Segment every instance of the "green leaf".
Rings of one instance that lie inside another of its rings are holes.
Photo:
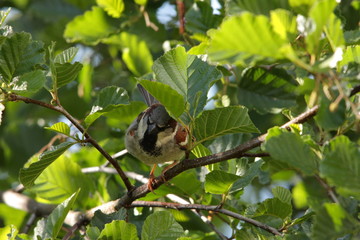
[[[18,78],[14,78],[12,82],[11,83],[12,86],[11,91],[15,93],[21,94],[34,93],[38,91],[44,86],[45,82],[45,77],[44,73],[40,70],[34,70],[36,71],[29,72],[22,75]]]
[[[356,29],[355,30],[349,31],[345,31],[344,33],[344,37],[346,44],[346,45],[350,46],[348,45],[359,45],[360,43],[360,30]]]
[[[95,102],[93,106],[89,115],[85,118],[85,122],[86,126],[90,126],[95,120],[106,113],[107,113],[115,109],[122,107],[127,104],[129,103],[128,100],[129,98],[125,89],[119,87],[113,86],[109,86],[104,88],[103,88],[98,95],[98,97]]]
[[[275,198],[277,198],[283,202],[288,204],[291,205],[292,196],[290,191],[289,190],[285,188],[280,186],[276,186],[276,187],[272,189],[272,192]]]
[[[269,15],[270,11],[276,9],[281,9],[279,8],[288,9],[289,7],[288,0],[269,0],[265,1],[261,0],[254,0],[250,1],[246,0],[237,0],[235,1],[226,1],[226,6],[225,4],[227,16],[228,15],[237,15],[241,12],[246,11],[250,12],[254,14]]]
[[[325,95],[326,94],[321,94],[320,103],[320,107],[318,112],[316,116],[314,117],[319,126],[328,131],[332,130],[336,130],[345,122],[346,118],[346,104],[344,100],[340,101],[335,109],[330,109],[330,108],[332,101],[328,99]],[[335,97],[334,100],[336,99]]]
[[[325,203],[323,207],[316,211],[312,232],[312,239],[316,240],[331,239],[336,239],[340,237],[344,237],[347,233],[348,234],[360,231],[360,224],[342,208],[339,204],[335,203]]]
[[[70,197],[56,207],[52,212],[47,218],[42,218],[38,223],[34,230],[34,234],[36,238],[40,237],[42,239],[48,239],[46,238],[56,239],[57,236],[59,232],[68,213],[73,206],[77,197],[79,193],[80,189],[77,190],[77,191],[73,193]]]
[[[275,216],[284,219],[291,216],[292,212],[292,208],[291,205],[284,202],[277,198],[270,198],[272,199],[267,199],[260,204],[256,211],[256,216],[267,215]]]
[[[222,17],[213,13],[213,9],[212,8],[208,2],[202,2],[198,1],[193,4],[190,9],[186,12],[185,17],[186,24],[185,26],[187,31],[189,31],[193,33],[199,33],[206,34],[206,31],[210,29],[211,28],[215,28],[220,24]]]
[[[246,170],[245,174],[240,177],[233,185],[230,191],[231,192],[235,192],[240,190],[249,185],[253,180],[256,177],[260,174],[261,168],[261,167],[264,163],[264,161],[263,160],[259,160],[255,162],[250,164],[248,169]]]
[[[203,109],[206,103],[207,97],[207,93],[213,83],[221,77],[221,73],[213,66],[212,66],[193,55],[188,55],[183,47],[178,47],[167,52],[161,57],[154,62],[153,69],[154,72],[158,81],[169,86],[183,96],[188,103],[190,103],[190,116],[196,117]]]
[[[203,111],[199,117],[195,119],[195,126],[194,133],[197,141],[202,142],[208,140],[227,134],[232,133],[236,133],[259,132],[248,116],[248,111],[245,107],[239,106],[233,106],[229,107]]]
[[[270,22],[273,28],[273,29],[278,35],[280,37],[291,42],[294,41],[298,34],[297,29],[296,19],[294,15],[289,11],[282,9],[277,9],[275,10],[270,12]]]
[[[307,16],[309,10],[316,1],[319,1],[317,0],[289,0],[289,5],[299,13],[305,16]]]
[[[100,211],[102,210],[98,210],[94,213],[94,217],[91,220],[90,225],[93,226],[94,226],[100,230],[103,230],[105,226],[105,224],[110,223],[115,220],[125,220],[126,216],[126,210],[123,208],[119,209],[121,210],[115,212],[111,214],[105,214]]]
[[[112,33],[116,31],[116,27],[111,23],[106,14],[100,7],[92,7],[92,9],[86,12],[82,15],[75,17],[72,21],[67,24],[64,32],[64,36],[67,41],[72,42],[82,42],[86,44],[92,45],[96,45],[100,40],[108,36]]]
[[[124,106],[120,108],[117,108],[103,115],[107,117],[107,123],[111,126],[122,129],[126,129],[137,117],[139,114],[147,108],[147,105],[143,102],[131,101],[130,104]]]
[[[331,14],[325,27],[325,32],[328,40],[330,44],[333,51],[335,52],[337,48],[343,48],[345,45],[344,35],[343,32],[341,24],[342,24],[340,19],[336,17],[336,15],[335,14]]]
[[[218,194],[223,194],[227,193],[235,182],[237,180],[240,178],[239,176],[232,174],[219,170],[214,170],[207,174],[205,180],[205,191],[209,193]]]
[[[273,29],[269,20],[266,16],[260,15],[256,16],[247,12],[245,12],[240,15],[227,18],[221,25],[219,29],[211,33],[211,40],[208,52],[210,60],[226,64],[249,65],[254,65],[256,62],[265,60],[270,61],[277,59],[283,59],[287,58],[291,59],[295,58],[295,54],[290,44],[287,40],[280,37]]]
[[[309,17],[306,24],[306,36],[305,40],[306,42],[306,47],[309,52],[313,54],[319,54],[321,50],[320,45],[321,34],[323,33],[323,28],[326,24],[332,13],[336,5],[336,0],[320,0],[316,1],[309,11]]]
[[[70,196],[79,189],[81,190],[77,199],[77,203],[84,205],[88,202],[90,194],[92,194],[93,188],[93,182],[88,176],[81,172],[81,169],[79,165],[71,159],[66,157],[62,155],[53,163],[44,170],[41,174],[35,181],[34,185],[31,189],[36,195],[38,198],[47,200],[50,203],[56,204],[60,203]]]
[[[330,184],[337,187],[337,191],[345,195],[357,197],[355,198],[360,199],[360,153],[358,147],[355,143],[350,141],[346,136],[339,136],[329,142],[326,146],[324,152],[324,158],[320,165],[320,172],[321,176],[325,177]]]
[[[133,74],[137,76],[141,76],[151,72],[151,68],[153,64],[153,59],[150,51],[145,41],[139,38],[137,35],[126,32],[121,33],[102,40],[103,43],[114,45],[120,48],[122,52],[122,57],[126,65]]]
[[[163,83],[146,80],[140,80],[139,83],[153,96],[161,103],[163,104],[170,115],[176,118],[178,118],[185,110],[185,104],[184,97],[181,95],[176,91],[169,86]]]
[[[134,0],[136,4],[145,6],[147,4],[147,0]]]
[[[245,70],[239,83],[239,91],[238,95],[239,103],[249,108],[254,108],[261,113],[278,113],[281,109],[295,105],[296,101],[296,94],[294,93],[297,85],[298,85],[291,75],[288,74],[285,70],[276,68],[268,70],[256,67]]]
[[[40,155],[39,160],[39,161],[32,163],[28,168],[24,168],[20,169],[20,171],[19,175],[20,181],[25,187],[29,187],[33,186],[34,182],[43,171],[69,148],[76,143],[74,142],[65,142],[55,146],[53,150],[49,150]]]
[[[54,124],[50,127],[45,127],[45,129],[53,131],[59,133],[63,134],[67,136],[70,136],[70,128],[66,123],[62,122],[59,122]]]
[[[310,175],[314,174],[317,170],[318,158],[309,146],[297,134],[290,132],[286,132],[286,130],[282,130],[277,127],[274,127],[268,131],[268,135],[264,144],[263,145],[264,148],[271,156],[275,160],[286,163],[295,168],[301,171],[306,175]]]
[[[360,63],[360,45],[355,45],[357,46],[348,46],[343,54],[343,58],[338,64],[340,69],[344,66],[345,66],[352,62]]]
[[[75,64],[65,63],[63,64],[55,63],[56,72],[57,86],[59,88],[75,80],[82,68],[82,64],[78,62],[73,63]]]
[[[27,72],[33,71],[36,65],[44,63],[44,57],[45,55],[42,43],[36,41],[32,41],[30,34],[22,32],[23,33],[16,33],[10,37],[5,39],[4,43],[1,45],[0,54],[0,73],[2,77],[5,82],[10,83],[13,77],[18,76]]]
[[[96,0],[97,4],[107,12],[107,14],[115,18],[120,18],[121,15],[125,7],[125,5],[123,1],[121,0]]]
[[[207,156],[212,154],[212,153],[208,148],[201,144],[199,144],[194,147],[196,148],[193,148],[191,152],[198,158]]]
[[[98,239],[101,240],[109,240],[113,239],[120,240],[138,240],[137,231],[136,227],[134,224],[128,223],[123,220],[115,220],[110,223],[106,224],[104,229],[102,230],[100,235]]]
[[[172,214],[166,211],[158,211],[160,212],[155,212],[147,217],[144,223],[141,234],[142,240],[159,240],[176,239],[184,234],[184,230],[180,224],[176,222]]]
[[[74,58],[76,55],[78,51],[78,48],[74,47],[71,47],[63,51],[59,54],[58,53],[54,59],[55,64],[56,63],[63,64],[67,63],[71,63]]]
[[[93,227],[87,226],[86,235],[86,237],[90,240],[98,240],[98,236],[99,237],[101,232],[100,231],[97,227]]]
[[[0,104],[0,127],[2,122],[3,111],[5,110],[5,106],[1,103]]]

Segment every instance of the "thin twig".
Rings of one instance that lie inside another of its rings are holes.
[[[92,145],[111,163],[116,170],[126,186],[128,191],[131,191],[134,187],[126,176],[124,172],[121,168],[117,161],[112,158],[89,134],[81,124],[70,114],[62,107],[53,105],[37,100],[29,98],[12,93],[8,95],[8,100],[11,101],[22,101],[26,103],[29,103],[41,106],[52,110],[60,113],[64,115],[85,137],[87,141],[88,142]]]
[[[339,200],[338,200],[336,195],[333,189],[322,179],[319,175],[315,174],[315,177],[317,180],[321,185],[327,192],[327,193],[331,200],[335,203],[339,203]]]
[[[37,219],[37,215],[34,213],[32,213],[26,222],[26,223],[24,227],[22,232],[24,233],[28,233],[32,227],[36,219]]]
[[[178,210],[189,209],[203,210],[207,211],[211,211],[223,214],[240,220],[246,222],[263,229],[275,235],[277,235],[281,236],[282,234],[277,229],[255,220],[236,213],[225,209],[219,208],[218,206],[212,205],[190,204],[183,204],[163,202],[151,201],[135,201],[130,205],[126,207],[158,207]]]

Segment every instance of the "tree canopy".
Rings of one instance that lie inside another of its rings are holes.
[[[177,239],[181,240],[194,239],[360,239],[359,203],[360,199],[360,108],[359,102],[360,82],[360,2],[355,0],[221,0],[217,1],[77,0],[13,0],[0,3],[0,239]],[[185,126],[190,136],[186,158],[160,174],[165,165],[157,169],[152,192],[147,185],[150,168],[126,152],[124,141],[125,133],[129,125],[147,106],[137,88],[139,83],[165,107],[170,116]]]

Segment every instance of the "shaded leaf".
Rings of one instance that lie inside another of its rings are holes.
[[[32,41],[30,34],[22,32],[23,33],[16,33],[10,37],[5,39],[4,42],[1,46],[0,53],[0,73],[4,81],[9,83],[12,79],[14,77],[25,73],[34,70],[34,66],[38,64],[42,64],[44,61],[44,57],[45,55],[42,42]]]
[[[92,7],[92,10],[87,11],[82,15],[76,17],[71,21],[67,24],[64,32],[64,36],[67,41],[72,42],[82,42],[86,44],[93,45],[97,44],[101,39],[106,37],[113,32],[116,31],[116,27],[111,23],[106,14],[100,7]]]
[[[261,167],[264,163],[264,161],[263,160],[259,160],[255,162],[250,164],[249,163],[249,167],[246,171],[233,185],[230,191],[230,192],[234,192],[242,189],[250,184],[253,180],[256,177],[260,174],[261,168]]]
[[[345,46],[345,42],[342,28],[341,24],[342,24],[340,19],[335,16],[337,15],[333,14],[332,13],[328,19],[327,25],[325,27],[325,31],[326,35],[331,47],[332,47],[333,52],[335,52],[337,48],[342,48]]]
[[[210,29],[211,28],[215,28],[220,24],[222,17],[213,13],[213,9],[212,8],[208,2],[202,2],[198,1],[193,4],[190,9],[186,12],[185,17],[186,24],[185,26],[187,31],[189,31],[193,33],[199,33],[206,34],[206,31]]]
[[[349,140],[346,136],[340,136],[330,141],[330,143],[325,147],[324,154],[324,158],[320,165],[320,172],[321,176],[325,177],[329,183],[337,187],[337,191],[343,194],[356,197],[358,199],[360,199],[360,152],[357,145]]]
[[[97,227],[100,231],[104,229],[105,225],[105,224],[110,223],[115,220],[125,220],[126,216],[126,210],[123,208],[120,209],[120,210],[110,214],[105,214],[100,211],[102,210],[98,210],[94,213],[94,217],[91,220],[90,225],[93,226]]]
[[[277,216],[278,217],[282,219],[284,219],[291,216],[292,212],[292,208],[291,205],[284,202],[277,198],[269,198],[271,199],[267,199],[260,204],[256,211],[256,216],[265,215]]]
[[[49,150],[40,155],[39,160],[39,161],[32,163],[28,168],[24,168],[20,169],[20,171],[19,175],[20,181],[25,187],[29,187],[33,186],[34,182],[43,171],[69,148],[76,143],[72,142],[65,142],[55,146],[53,150]]]
[[[203,109],[206,103],[207,97],[207,93],[213,83],[221,77],[221,73],[213,66],[212,66],[193,55],[188,55],[183,47],[178,47],[167,52],[161,57],[154,62],[153,69],[154,72],[158,81],[169,86],[183,96],[188,103],[190,103],[190,116],[196,117]]]
[[[89,126],[98,118],[106,113],[107,113],[117,108],[119,108],[129,103],[128,100],[129,98],[125,89],[119,87],[113,86],[109,86],[104,88],[99,92],[98,97],[95,102],[92,108],[90,113],[85,119],[85,123],[88,127]]]
[[[277,198],[283,202],[288,204],[291,205],[292,196],[290,191],[284,187],[278,186],[274,188],[273,187],[272,192],[275,198]]]
[[[48,239],[46,238],[56,239],[57,236],[59,232],[68,213],[73,206],[80,190],[81,189],[79,189],[63,202],[57,206],[47,218],[42,218],[38,223],[34,230],[34,234],[36,238],[41,236],[41,239]]]
[[[101,240],[109,240],[113,239],[120,240],[138,240],[137,231],[136,227],[134,224],[128,223],[123,220],[115,220],[110,223],[106,224],[105,223],[105,228],[102,230],[98,239]]]
[[[271,156],[275,160],[286,163],[293,167],[298,169],[307,175],[311,175],[317,170],[318,158],[308,145],[301,139],[301,137],[294,133],[279,129],[280,128],[276,127],[269,130],[267,135],[266,141],[263,145],[265,151],[269,152]]]
[[[45,129],[53,131],[59,133],[63,134],[67,136],[70,136],[70,128],[66,123],[62,122],[59,122],[54,124],[50,127],[45,127]]]
[[[239,106],[230,106],[232,107],[221,108],[217,108],[213,110],[208,110],[203,112],[199,117],[195,119],[195,126],[194,133],[197,141],[201,142],[227,134],[232,133],[236,133],[243,132],[241,133],[252,132],[259,132],[248,116],[248,111],[245,107]]]
[[[281,8],[285,9],[289,9],[289,7],[288,0],[269,0],[265,1],[261,0],[254,0],[250,1],[246,0],[237,0],[235,1],[227,0],[225,5],[226,9],[226,13],[229,15],[236,15],[244,11],[248,11],[254,14],[270,15],[269,14],[271,10],[273,10]]]
[[[268,70],[261,68],[250,68],[245,70],[239,84],[239,91],[238,95],[239,103],[249,108],[254,108],[261,113],[267,113],[265,112],[275,113],[279,112],[283,108],[295,105],[296,101],[296,96],[295,91],[297,84],[293,78],[285,70],[274,68]]]
[[[123,0],[96,0],[97,4],[105,10],[108,14],[109,15],[115,18],[120,18],[121,14],[123,11],[125,7]]]
[[[56,63],[54,65],[56,69],[57,88],[59,88],[75,80],[82,68],[82,64],[78,62],[73,63],[75,64],[67,63],[62,64]]]
[[[219,29],[211,33],[211,40],[208,52],[210,60],[222,63],[226,63],[244,65],[252,65],[259,61],[290,58],[289,59],[295,58],[294,52],[291,46],[287,40],[280,37],[272,28],[269,18],[262,15],[256,16],[247,12],[245,12],[240,15],[230,17],[223,21]]]
[[[142,240],[159,240],[176,239],[184,234],[184,230],[180,224],[176,222],[172,214],[166,211],[162,211],[158,212],[155,212],[147,217],[144,223],[141,234]]]
[[[227,193],[235,182],[235,181],[239,179],[240,177],[234,174],[232,174],[219,170],[216,170],[212,171],[206,175],[205,184],[205,191],[210,193],[217,194],[223,194]]]
[[[157,82],[146,80],[140,80],[139,83],[153,96],[162,104],[163,104],[170,115],[176,118],[180,116],[185,110],[185,104],[184,97],[167,85],[159,82]]]
[[[45,77],[44,73],[40,70],[36,70],[34,71],[25,73],[17,78],[16,79],[15,77],[11,83],[12,87],[11,90],[12,92],[21,94],[34,93],[38,91],[44,86],[45,82]]]

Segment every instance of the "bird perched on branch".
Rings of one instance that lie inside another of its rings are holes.
[[[131,124],[127,130],[125,140],[126,147],[129,153],[146,164],[153,165],[150,175],[148,184],[148,188],[153,191],[152,185],[154,178],[154,172],[157,164],[173,161],[175,162],[183,158],[187,149],[188,137],[188,130],[171,117],[167,112],[164,106],[161,104],[149,93],[140,85],[137,86],[144,97],[146,102],[149,107],[141,113],[138,116]],[[161,173],[163,174],[167,168]]]

